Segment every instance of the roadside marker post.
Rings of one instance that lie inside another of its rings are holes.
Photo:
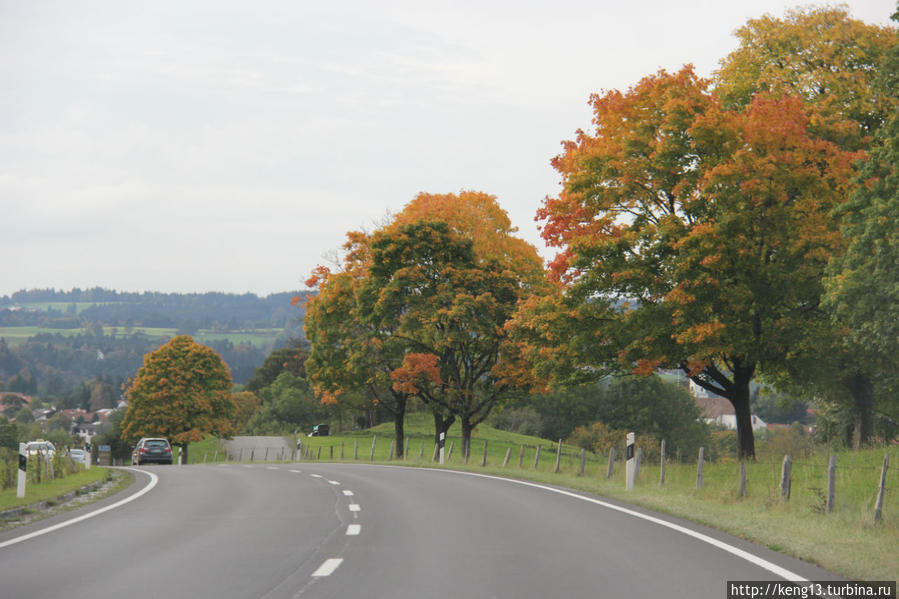
[[[445,432],[441,432],[439,438],[439,464],[443,465],[445,462],[445,439],[446,435]]]
[[[633,490],[636,469],[635,448],[635,432],[629,432],[626,437],[626,490]]]
[[[18,472],[17,477],[17,498],[25,498],[25,491],[27,467],[26,443],[20,443],[19,446]]]

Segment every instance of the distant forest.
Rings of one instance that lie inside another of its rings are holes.
[[[292,329],[299,333],[302,310],[291,305],[291,298],[306,292],[288,292],[273,294],[262,298],[250,293],[240,295],[220,293],[186,294],[152,292],[126,293],[97,288],[83,290],[76,288],[69,291],[47,289],[20,291],[8,296],[0,296],[0,326],[39,326],[57,328],[82,328],[85,321],[98,322],[106,326],[130,327],[176,328],[182,331],[205,329],[217,331],[231,331],[276,328]],[[34,304],[45,304],[39,309],[11,310],[7,308],[26,307]],[[85,308],[78,304],[93,304]]]
[[[122,383],[135,375],[146,353],[152,352],[174,334],[190,334],[219,353],[228,365],[235,383],[246,383],[272,350],[303,343],[302,307],[291,305],[291,298],[306,292],[284,292],[263,297],[220,293],[186,294],[148,292],[126,293],[98,288],[61,291],[51,289],[20,291],[8,296],[0,296],[0,391],[16,391],[40,397],[48,403],[85,405],[89,389],[101,383],[114,388],[116,396]]]

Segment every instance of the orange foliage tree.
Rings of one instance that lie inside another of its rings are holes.
[[[194,341],[190,336],[175,336],[167,343],[144,357],[144,362],[125,394],[129,405],[122,424],[122,437],[132,443],[142,437],[166,437],[173,444],[181,447],[186,463],[188,443],[203,440],[208,433],[226,437],[232,434],[235,415],[235,405],[231,395],[232,381],[228,367],[215,351]]]
[[[541,278],[541,262],[534,248],[512,235],[515,231],[494,197],[476,191],[457,194],[419,194],[393,221],[371,234],[349,233],[341,272],[318,269],[310,283],[317,285],[320,293],[307,304],[306,334],[313,347],[307,370],[319,390],[339,399],[347,391],[363,389],[394,415],[398,450],[402,445],[402,419],[409,398],[418,397],[430,405],[435,416],[435,436],[459,417],[465,442],[473,430],[510,391],[513,378],[523,374],[509,367],[509,361],[501,359],[509,341],[504,326],[521,294]]]
[[[544,221],[542,233],[548,243],[561,249],[551,268],[566,288],[566,294],[599,318],[582,321],[617,352],[621,367],[646,374],[659,367],[679,368],[701,386],[730,400],[737,416],[740,457],[754,457],[748,386],[758,370],[784,359],[802,329],[806,315],[820,303],[821,276],[828,259],[841,249],[841,237],[828,213],[846,192],[854,155],[810,134],[808,113],[800,99],[757,96],[744,111],[727,110],[689,66],[672,75],[663,71],[645,78],[625,93],[614,91],[592,97],[594,131],[581,132],[552,163],[564,179],[560,196],[546,199],[537,217]]]

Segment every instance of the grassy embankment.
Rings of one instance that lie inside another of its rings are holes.
[[[834,512],[825,513],[828,450],[794,461],[790,501],[779,498],[781,459],[770,458],[747,464],[747,495],[739,497],[739,464],[733,460],[705,464],[702,489],[696,489],[696,463],[666,464],[666,484],[659,485],[660,464],[643,463],[634,491],[625,491],[623,462],[617,461],[612,479],[606,479],[607,456],[588,455],[584,477],[579,475],[581,450],[564,444],[559,473],[555,473],[556,446],[552,441],[503,432],[482,424],[473,436],[471,456],[467,466],[461,458],[459,430],[455,424],[446,442],[447,453],[454,442],[455,448],[445,467],[553,484],[619,500],[701,523],[817,564],[836,573],[857,580],[894,580],[899,578],[899,500],[891,490],[899,487],[898,451],[892,450],[883,520],[875,525],[873,514],[885,450],[842,451],[837,454],[836,497]],[[393,435],[393,424],[383,424],[363,434],[349,434],[301,439],[315,461],[339,460],[342,442],[345,461],[353,461],[353,447],[358,444],[359,462],[369,462],[373,435],[377,435],[374,462],[387,464]],[[416,413],[407,420],[406,433],[410,440],[406,465],[433,467],[433,424],[428,416]],[[191,446],[190,455],[192,463],[213,459],[217,442],[208,439],[203,446]],[[482,467],[483,441],[488,440],[487,465]],[[537,445],[542,446],[539,466],[534,468]],[[507,449],[511,451],[508,467],[502,467]],[[519,456],[523,445],[525,449],[519,469]]]
[[[45,480],[38,484],[29,482],[26,486],[26,493],[24,498],[18,498],[16,487],[0,491],[0,511],[47,501],[52,501],[57,498],[96,482],[107,480],[111,475],[112,471],[106,468],[94,466],[89,470],[83,470],[65,477],[52,480]]]

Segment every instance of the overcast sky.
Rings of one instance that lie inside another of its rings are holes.
[[[774,0],[514,1],[243,2],[213,1],[93,2],[0,0],[0,296],[25,288],[107,287],[123,291],[227,292],[264,294],[300,289],[313,267],[339,248],[348,230],[372,227],[421,192],[448,193],[470,188],[495,195],[523,236],[547,255],[533,219],[543,197],[558,193],[558,177],[548,162],[577,129],[590,127],[589,94],[606,89],[624,89],[661,67],[672,71],[689,62],[707,76],[736,45],[733,30],[766,12],[781,17],[797,3]],[[853,16],[870,23],[888,24],[896,0],[854,0],[848,3]]]

